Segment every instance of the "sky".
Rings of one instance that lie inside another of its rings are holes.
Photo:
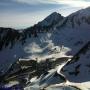
[[[81,9],[86,8],[90,6],[90,0],[0,0],[0,27],[9,27],[16,28],[20,29],[29,27],[39,22],[40,21],[41,21],[46,17],[52,13],[55,12],[57,12],[63,15],[63,16],[67,16],[72,13]]]

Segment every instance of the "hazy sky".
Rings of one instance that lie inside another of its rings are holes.
[[[6,27],[22,28],[23,28],[31,26],[34,24],[38,23],[37,22],[42,20],[47,16],[53,12],[56,12],[54,11],[58,12],[64,16],[66,16],[80,9],[85,8],[89,6],[90,6],[90,0],[0,0],[0,28],[1,26]]]

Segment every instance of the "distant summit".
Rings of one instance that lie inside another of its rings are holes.
[[[61,16],[62,15],[56,12],[54,12],[51,14],[42,21],[37,24],[43,26],[48,26],[53,25],[57,23],[63,19],[65,17]]]

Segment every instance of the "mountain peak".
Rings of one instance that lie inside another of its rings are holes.
[[[56,12],[54,12],[49,15],[50,16],[56,16],[60,15],[60,16],[62,15]]]
[[[64,16],[60,16],[62,15],[56,12],[51,13],[49,16],[48,16],[42,21],[38,23],[39,25],[44,26],[49,26],[57,23],[64,18],[62,17]]]

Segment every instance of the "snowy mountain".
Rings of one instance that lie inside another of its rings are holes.
[[[67,90],[67,89],[72,90],[80,90],[79,88],[83,90],[90,90],[83,86],[83,85],[87,85],[82,82],[88,82],[90,81],[89,72],[90,72],[89,67],[90,67],[89,62],[90,57],[89,59],[90,50],[89,52],[90,40],[90,6],[89,8],[83,9],[76,12],[66,17],[64,17],[59,14],[55,12],[53,13],[42,21],[35,25],[31,27],[27,28],[23,30],[17,30],[10,28],[0,28],[0,72],[1,70],[0,78],[1,84],[4,82],[9,82],[3,86],[8,87],[18,85],[25,89],[26,90],[38,90],[42,89],[51,90],[58,90],[58,88]],[[83,74],[86,73],[86,75]],[[90,87],[86,86],[89,88],[90,88]],[[89,82],[88,85],[90,84]]]

